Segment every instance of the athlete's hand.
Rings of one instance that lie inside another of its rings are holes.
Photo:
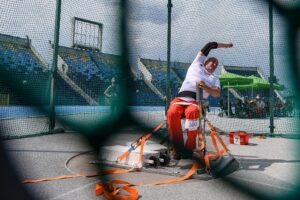
[[[218,48],[229,48],[233,47],[233,43],[232,42],[228,42],[226,43],[218,43]]]
[[[227,43],[225,43],[225,48],[229,48],[233,47],[233,43],[231,42]]]
[[[198,82],[199,89],[200,88],[201,88],[205,90],[207,87],[207,86],[204,81],[203,82],[202,80]]]

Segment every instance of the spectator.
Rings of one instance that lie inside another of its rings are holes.
[[[260,118],[265,116],[265,107],[266,105],[262,98],[261,99],[259,95],[257,95],[256,100],[256,117],[259,117]]]
[[[105,90],[104,94],[106,97],[107,102],[110,106],[111,108],[111,112],[112,114],[116,114],[118,112],[119,108],[118,104],[119,92],[119,86],[116,79],[114,78],[112,78],[111,81],[111,86],[110,84],[106,90]]]

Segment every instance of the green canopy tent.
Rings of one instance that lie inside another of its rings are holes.
[[[270,83],[266,80],[252,75],[252,76],[247,77],[250,78],[254,81],[252,83],[248,84],[237,84],[225,85],[224,88],[233,88],[243,90],[252,89],[252,95],[253,93],[253,89],[269,89],[270,87]],[[274,83],[274,89],[277,90],[283,90],[284,88],[284,86],[276,83],[275,85]]]
[[[252,93],[252,99],[253,97],[253,90],[256,89],[269,89],[270,87],[270,83],[266,80],[252,75],[252,76],[247,77],[250,78],[254,81],[250,84],[241,84],[229,85],[225,85],[224,88],[228,88],[229,91],[229,88],[233,88],[241,90],[244,90],[251,89]],[[274,89],[277,90],[283,90],[284,88],[284,86],[276,83],[275,85],[274,83]],[[229,113],[229,108],[228,111]]]
[[[223,88],[228,88],[227,93],[228,98],[227,102],[228,106],[227,105],[228,112],[228,116],[230,115],[229,113],[230,105],[229,100],[230,102],[229,93],[229,88],[234,88],[235,86],[242,85],[248,85],[253,83],[253,78],[251,78],[239,75],[232,73],[227,72],[222,74],[219,77],[220,83],[225,87]]]
[[[232,73],[227,72],[222,74],[219,77],[219,79],[222,85],[228,85],[245,84],[249,84],[253,83],[253,78],[249,77],[247,77],[239,75]]]

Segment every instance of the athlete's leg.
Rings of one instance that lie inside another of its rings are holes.
[[[185,127],[187,130],[187,140],[185,146],[186,149],[191,151],[195,149],[196,147],[196,139],[198,131],[199,123],[199,109],[197,105],[193,104],[190,104],[185,110],[186,122]]]
[[[178,153],[178,151],[182,151],[184,147],[184,143],[182,131],[181,122],[181,117],[184,112],[186,106],[184,105],[173,104],[180,101],[179,99],[175,98],[171,103],[171,104],[167,112],[167,116],[168,130],[169,137],[174,146],[175,149]]]

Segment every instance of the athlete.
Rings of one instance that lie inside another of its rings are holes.
[[[174,159],[180,159],[184,152],[192,152],[196,147],[196,140],[199,124],[199,111],[198,104],[196,100],[196,93],[197,87],[203,88],[203,99],[207,99],[210,95],[214,97],[219,97],[221,92],[220,87],[220,82],[218,78],[214,73],[218,65],[218,61],[217,58],[213,57],[206,59],[211,49],[222,48],[229,48],[234,46],[231,42],[225,43],[209,42],[203,47],[194,60],[188,69],[186,76],[178,93],[175,99],[173,99],[171,103],[167,113],[168,131],[169,137],[174,147],[175,152]],[[185,145],[182,132],[181,119],[184,115],[186,119],[184,127],[187,131],[187,139]]]

